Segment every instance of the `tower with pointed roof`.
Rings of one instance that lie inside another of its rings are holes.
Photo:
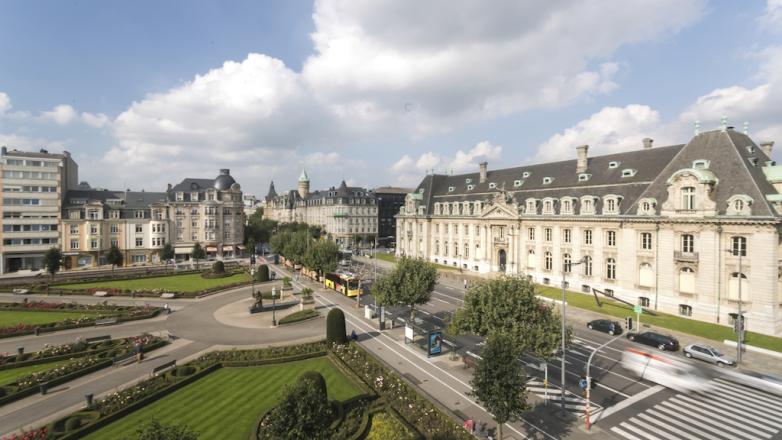
[[[308,197],[310,184],[309,178],[305,170],[303,169],[301,174],[298,180],[298,193],[301,198],[305,199]]]

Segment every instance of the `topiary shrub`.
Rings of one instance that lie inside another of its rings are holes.
[[[327,386],[324,378],[319,372],[315,371],[306,371],[299,376],[299,381],[302,382],[308,381],[310,383],[309,386],[316,388],[320,393],[324,399],[327,399]]]
[[[224,262],[218,260],[213,264],[212,269],[212,273],[217,274],[224,274],[225,272]]]
[[[343,344],[347,343],[347,338],[345,320],[344,314],[340,308],[332,308],[327,315],[327,326],[326,333],[327,341],[332,343]]]
[[[187,365],[189,366],[184,366],[174,369],[172,374],[177,377],[181,377],[188,376],[194,374],[196,370],[195,367],[191,366]]]
[[[73,431],[78,429],[81,428],[82,424],[82,418],[79,416],[74,416],[66,420],[64,427],[66,431]]]
[[[264,264],[259,266],[257,270],[255,275],[256,279],[256,281],[261,282],[265,282],[269,281],[269,269],[267,265]]]

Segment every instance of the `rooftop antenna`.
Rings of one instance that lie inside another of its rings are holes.
[[[746,120],[743,124],[743,133],[746,135],[748,135],[749,127],[749,122],[747,121]]]
[[[724,114],[721,118],[721,129],[723,132],[727,130],[727,116],[725,115]]]
[[[700,120],[696,120],[694,123],[694,134],[697,135],[700,133]]]

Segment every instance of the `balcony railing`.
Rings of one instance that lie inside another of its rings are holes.
[[[697,252],[688,252],[674,251],[674,257],[676,261],[682,262],[697,263],[699,258]]]

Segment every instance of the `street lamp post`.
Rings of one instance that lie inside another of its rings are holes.
[[[737,322],[736,326],[737,330],[737,356],[736,361],[737,365],[741,363],[744,326],[744,319],[742,313],[742,282],[743,276],[742,257],[746,249],[739,243],[737,249],[727,249],[724,251],[732,254],[730,255],[738,256],[738,287]]]
[[[565,407],[566,361],[566,283],[566,269],[570,270],[574,266],[580,265],[586,260],[582,257],[579,261],[572,263],[567,267],[564,263],[562,267],[562,313],[561,344],[561,407],[563,414],[566,410]]]
[[[276,318],[276,297],[277,291],[276,287],[272,287],[272,292],[273,307],[272,312],[273,313],[272,320],[272,325],[275,326],[277,325]]]
[[[588,431],[591,425],[590,420],[590,393],[591,383],[590,368],[592,360],[595,354],[601,349],[605,347],[621,337],[621,335],[618,335],[613,338],[607,342],[598,347],[593,350],[588,359],[586,366],[586,387],[585,391],[586,395],[585,416],[585,426]]]

